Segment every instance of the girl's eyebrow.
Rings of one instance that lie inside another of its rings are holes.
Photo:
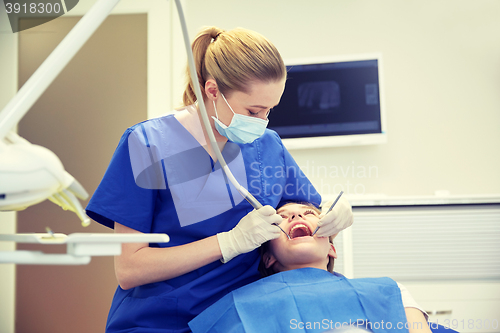
[[[282,209],[280,209],[275,212],[279,215],[287,215],[285,214],[286,212],[285,210],[285,213]]]
[[[312,211],[317,214],[319,214],[316,208],[310,206],[304,205],[302,207]]]
[[[276,212],[278,214],[286,215],[286,209],[284,206],[283,208],[279,208]],[[312,210],[312,211],[316,212],[313,208],[307,205],[301,205],[301,208],[308,210]]]

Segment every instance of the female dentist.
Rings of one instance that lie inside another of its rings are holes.
[[[115,272],[119,284],[114,297],[108,317],[106,332],[189,332],[188,322],[203,310],[229,292],[258,279],[259,254],[255,249],[268,240],[279,237],[281,230],[273,224],[282,222],[274,208],[284,201],[306,201],[320,204],[321,197],[301,171],[274,131],[266,129],[270,110],[279,103],[285,86],[286,68],[278,51],[266,38],[255,32],[243,29],[224,31],[211,26],[200,32],[192,44],[199,82],[215,136],[223,155],[235,176],[264,207],[254,210],[229,183],[208,142],[206,131],[201,125],[199,111],[191,83],[187,85],[183,99],[185,107],[173,114],[145,121],[130,128],[123,135],[101,182],[85,210],[92,219],[121,233],[167,233],[172,241],[166,244],[122,244],[122,255],[115,257]],[[342,197],[331,212],[322,218],[319,236],[330,236],[353,224],[350,204]]]

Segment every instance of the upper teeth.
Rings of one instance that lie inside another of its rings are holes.
[[[293,236],[294,231],[297,229],[301,228],[305,228],[307,230],[307,234],[310,235],[311,235],[311,233],[309,229],[309,227],[304,224],[295,224],[297,225],[293,226],[289,233],[290,233],[291,236]]]

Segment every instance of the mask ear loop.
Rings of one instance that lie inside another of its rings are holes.
[[[216,115],[216,117],[219,121],[218,114],[216,108],[215,101],[213,101],[213,104]]]
[[[224,100],[230,109],[233,113],[234,114],[236,114],[232,108],[227,101],[224,95],[221,93],[221,95]]]

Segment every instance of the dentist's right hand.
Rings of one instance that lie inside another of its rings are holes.
[[[240,254],[250,252],[265,242],[279,237],[281,233],[280,229],[273,224],[279,224],[282,220],[281,216],[277,215],[276,210],[272,207],[267,205],[257,210],[253,210],[240,220],[238,224],[231,230],[227,232],[218,233],[217,237],[222,255],[222,261],[224,264]]]

